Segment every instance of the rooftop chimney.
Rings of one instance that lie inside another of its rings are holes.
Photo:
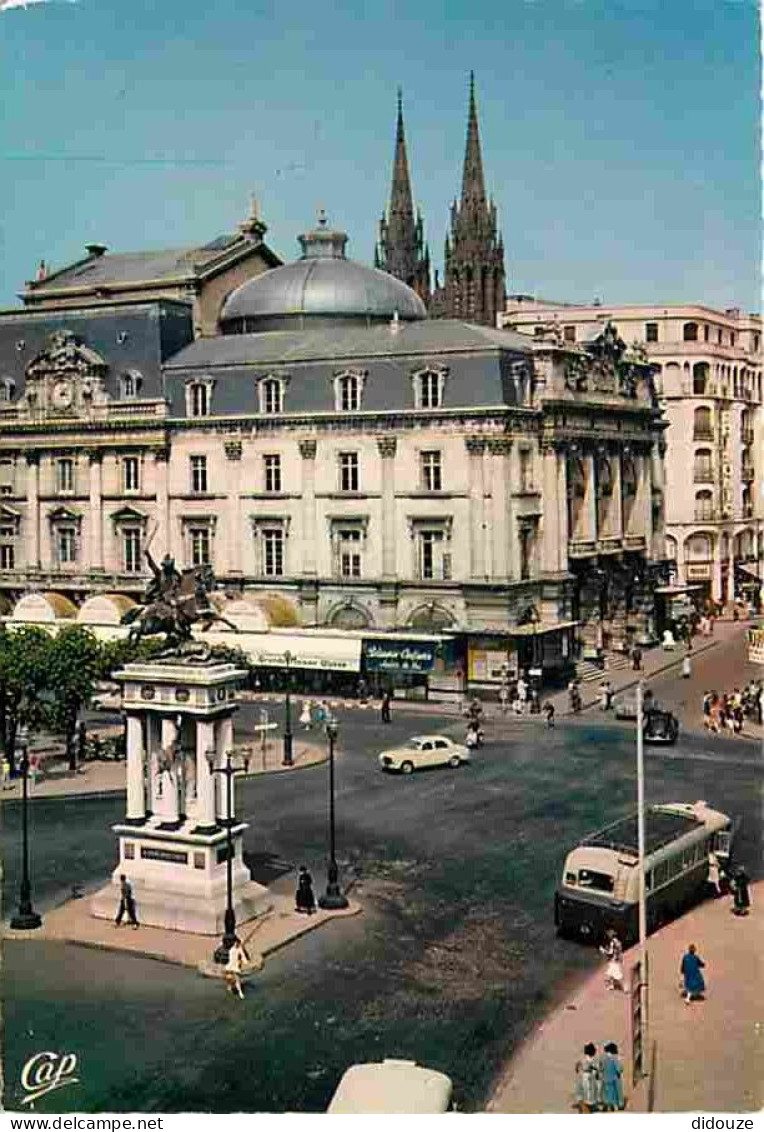
[[[108,249],[107,245],[100,243],[91,243],[85,246],[88,255],[94,258],[98,258],[104,255]]]

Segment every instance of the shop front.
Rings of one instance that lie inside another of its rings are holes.
[[[436,659],[442,660],[442,647],[444,643],[440,637],[379,635],[363,637],[361,659],[361,669],[363,680],[370,695],[379,696],[387,690],[397,698],[428,699],[429,679],[436,666]]]

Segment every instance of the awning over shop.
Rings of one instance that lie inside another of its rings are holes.
[[[743,573],[758,581],[764,580],[764,564],[760,563],[748,564],[736,564],[736,568]]]
[[[654,593],[669,597],[678,596],[689,593],[701,591],[703,587],[697,584],[678,584],[674,585],[666,585],[656,587]]]
[[[431,671],[434,663],[437,644],[437,640],[395,639],[367,639],[363,639],[363,665],[366,672],[425,673]]]
[[[210,644],[222,644],[240,649],[249,656],[251,662],[255,667],[286,668],[288,659],[289,668],[325,671],[360,672],[362,638],[354,638],[343,634],[331,635],[303,633],[255,632],[225,632],[212,629],[203,635],[203,640]]]
[[[519,637],[539,636],[557,632],[567,629],[573,628],[579,625],[580,621],[574,620],[550,625],[536,624],[532,623],[530,624],[510,627],[507,632],[510,637]]]
[[[16,604],[10,619],[12,622],[53,623],[60,621],[74,621],[77,616],[77,607],[65,596],[55,592],[36,592],[25,594]]]

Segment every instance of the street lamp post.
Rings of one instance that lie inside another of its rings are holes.
[[[341,892],[339,884],[339,876],[335,848],[335,799],[334,776],[334,752],[338,729],[337,719],[331,716],[326,723],[326,730],[329,746],[329,816],[330,850],[326,892],[318,901],[321,908],[328,909],[340,909],[347,908],[349,903],[345,895]]]
[[[292,656],[290,652],[286,650],[284,657],[286,668],[285,720],[283,739],[283,755],[282,766],[293,766],[293,739],[291,727],[291,706],[290,695],[291,673],[290,665],[291,665]]]
[[[227,852],[226,867],[227,880],[226,899],[226,907],[224,917],[224,933],[220,944],[214,952],[214,961],[219,964],[226,963],[231,949],[236,941],[236,921],[233,903],[233,849],[232,828],[234,824],[232,781],[237,769],[232,766],[230,749],[225,754],[225,765],[221,767],[213,767],[215,753],[212,749],[207,755],[211,773],[224,775],[226,782],[226,816],[222,822],[226,828],[226,848]]]
[[[31,886],[29,872],[28,809],[28,771],[29,767],[28,750],[28,734],[21,730],[17,736],[17,745],[21,748],[22,790],[22,875],[18,913],[9,921],[12,930],[33,930],[42,927],[42,918],[33,908],[31,900]]]

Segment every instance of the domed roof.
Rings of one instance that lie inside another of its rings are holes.
[[[403,282],[384,272],[346,259],[347,234],[328,228],[325,215],[321,211],[317,228],[299,237],[303,254],[299,260],[267,272],[242,284],[226,300],[221,313],[221,325],[225,333],[241,333],[292,328],[304,320],[310,323],[364,320],[369,323],[388,321],[396,317],[405,322],[427,318],[426,308],[417,294]]]

